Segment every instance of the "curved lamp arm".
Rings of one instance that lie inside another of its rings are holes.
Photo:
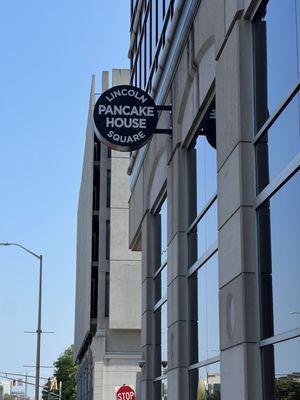
[[[38,255],[25,247],[21,245],[16,243],[4,242],[5,243],[0,243],[0,246],[16,246],[21,248],[35,257],[39,259],[41,259],[42,256],[40,255]]]

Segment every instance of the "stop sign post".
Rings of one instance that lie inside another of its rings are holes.
[[[131,387],[127,385],[122,385],[118,390],[116,394],[117,398],[117,400],[136,400],[135,392]]]

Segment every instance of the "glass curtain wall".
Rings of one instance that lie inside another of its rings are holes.
[[[189,267],[188,276],[189,298],[189,364],[190,400],[206,399],[217,400],[221,399],[220,388],[219,337],[218,265],[217,244],[217,176],[216,153],[215,104],[213,100],[203,118],[188,151],[188,182],[189,186],[188,193],[189,203],[188,207],[189,221],[188,235],[189,251]]]
[[[133,47],[131,53],[131,84],[146,90],[151,91],[153,78],[157,70],[160,58],[166,42],[166,36],[174,15],[174,0],[143,0],[141,11],[138,11],[138,2],[133,2],[131,9],[131,33],[137,25]]]
[[[167,378],[168,356],[168,336],[167,313],[167,199],[166,196],[155,216],[155,253],[156,253],[154,270],[155,272],[153,277],[154,283],[155,300],[154,309],[155,345],[155,352],[154,357],[155,361],[154,366],[155,370],[154,391],[154,398],[165,400],[167,399]]]
[[[300,259],[300,177],[299,168],[300,162],[299,53],[300,47],[299,42],[300,0],[271,0],[260,8],[254,22],[255,49],[256,93],[256,134],[254,140],[256,151],[257,183],[257,194],[256,203],[258,224],[261,314],[261,354],[262,358],[264,398],[280,400],[300,398]]]

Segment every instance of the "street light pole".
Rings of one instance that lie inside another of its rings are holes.
[[[41,316],[42,294],[42,261],[43,259],[41,254],[39,257],[40,262],[39,283],[39,289],[38,310],[38,316],[37,337],[37,341],[36,362],[36,370],[35,391],[35,400],[39,400],[39,391],[40,369],[40,364],[41,342],[41,332],[42,334],[41,325]]]
[[[37,335],[37,339],[36,360],[36,367],[35,388],[35,400],[39,400],[39,391],[40,369],[40,363],[41,341],[41,332],[42,334],[41,325],[41,319],[42,297],[42,263],[43,259],[42,255],[38,255],[25,247],[19,244],[15,243],[10,243],[6,242],[4,243],[0,243],[0,246],[16,246],[21,248],[25,251],[29,253],[33,256],[39,259],[40,263],[39,270],[39,285],[38,308],[38,315],[37,332],[36,330]]]

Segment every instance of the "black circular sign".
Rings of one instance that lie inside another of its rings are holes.
[[[144,91],[137,87],[128,85],[115,86],[104,92],[96,102],[94,110],[94,119],[95,131],[100,140],[112,149],[122,151],[133,151],[143,146],[149,141],[158,122],[158,114],[156,106],[152,98]]]

